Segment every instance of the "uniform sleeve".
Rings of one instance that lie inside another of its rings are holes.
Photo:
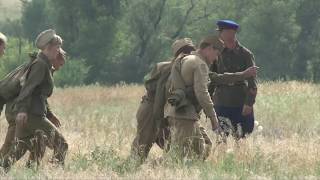
[[[216,84],[211,80],[211,76],[210,78],[210,82],[208,86],[208,90],[210,95],[212,95],[214,92],[217,84]],[[215,61],[212,65],[211,63],[210,70],[209,68],[210,72],[218,73],[217,72],[217,61]]]
[[[152,69],[144,78],[144,83],[148,96],[149,97],[153,97],[155,96],[157,80],[160,74],[158,70],[158,65],[156,64]]]
[[[221,84],[228,84],[246,80],[246,79],[243,73],[242,72],[230,73],[219,74],[215,72],[210,72],[209,75],[211,83],[216,84],[214,85]]]
[[[45,101],[47,109],[46,117],[49,119],[53,117],[53,112],[52,112],[48,102],[46,99]]]
[[[208,89],[209,78],[208,73],[209,72],[208,68],[206,64],[201,64],[197,66],[194,72],[194,89],[195,95],[201,107],[203,108],[204,112],[211,120],[216,119],[216,114],[213,107],[213,103],[209,94]]]
[[[257,93],[257,81],[255,77],[251,77],[247,79],[248,85],[247,91],[246,94],[245,104],[251,106],[255,103],[255,101]],[[255,65],[255,62],[254,57],[252,53],[248,53],[248,57],[246,58],[247,62],[247,67],[250,67]]]
[[[28,107],[30,107],[31,103],[32,94],[35,88],[43,81],[45,74],[46,69],[46,65],[40,62],[35,62],[31,67],[27,78],[25,83],[21,89],[19,95],[16,100],[15,110],[18,112],[26,112],[28,111]]]

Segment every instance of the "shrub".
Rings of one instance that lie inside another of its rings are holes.
[[[69,59],[71,60],[66,60],[66,62],[64,66],[57,72],[54,74],[55,84],[55,85],[60,87],[71,86],[79,86],[84,84],[84,80],[85,80],[88,74],[90,67],[87,66],[83,60]]]

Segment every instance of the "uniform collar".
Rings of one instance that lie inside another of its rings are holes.
[[[235,43],[235,48],[232,49],[225,47],[226,48],[222,51],[229,52],[235,52],[235,53],[239,52],[239,51],[242,46],[241,44],[237,39]]]
[[[197,51],[192,51],[191,53],[192,55],[196,55],[197,56],[209,66],[210,65],[201,54]]]
[[[50,61],[46,55],[44,53],[40,52],[38,54],[38,58],[44,61],[47,65],[50,70],[52,69],[52,65]]]

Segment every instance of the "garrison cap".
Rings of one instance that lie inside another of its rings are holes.
[[[51,40],[57,36],[55,31],[51,29],[47,29],[49,30],[46,30],[40,33],[37,37],[35,41],[35,44],[38,49],[43,49]]]
[[[182,48],[186,46],[195,47],[191,39],[189,38],[182,38],[184,39],[179,39],[175,41],[172,45],[172,49],[174,55],[175,54]]]
[[[4,42],[6,45],[7,41],[7,38],[4,34],[0,32],[0,40]]]
[[[225,46],[224,47],[224,42],[217,36],[209,36],[205,38],[200,42],[200,46],[201,48],[201,44],[205,44],[203,43],[211,45],[213,48],[219,50],[221,52],[222,52]]]
[[[231,20],[218,20],[216,24],[218,26],[217,30],[220,31],[224,29],[229,29],[238,30],[240,26],[235,22]]]

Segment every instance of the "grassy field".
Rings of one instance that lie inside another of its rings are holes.
[[[53,110],[61,119],[63,124],[61,129],[69,144],[69,151],[64,169],[52,166],[48,161],[52,151],[48,150],[41,166],[38,171],[28,169],[24,167],[26,157],[18,162],[8,174],[1,173],[0,178],[30,179],[57,178],[62,179],[66,178],[75,179],[117,178],[132,179],[293,179],[318,179],[320,174],[320,86],[308,83],[290,82],[285,83],[275,82],[260,83],[258,98],[255,108],[255,114],[260,127],[247,139],[236,144],[230,138],[227,145],[220,145],[213,148],[208,160],[204,162],[196,162],[183,165],[160,160],[164,154],[158,147],[154,146],[146,163],[135,170],[131,170],[122,164],[129,154],[131,143],[135,135],[136,127],[135,113],[139,104],[140,98],[144,91],[142,86],[129,85],[109,87],[92,86],[77,88],[56,89],[54,94],[50,101]],[[0,124],[0,143],[4,138],[7,124],[2,114]],[[202,123],[206,126],[210,127],[209,123],[203,119]],[[216,139],[215,135],[210,131],[211,138]]]

